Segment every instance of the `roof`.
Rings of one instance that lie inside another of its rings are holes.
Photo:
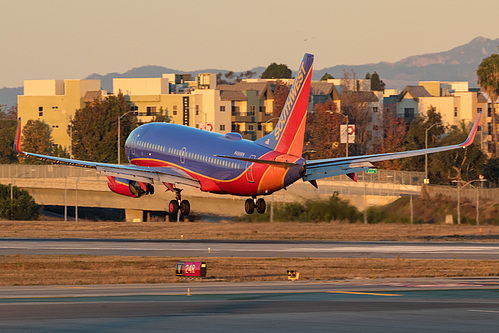
[[[487,103],[488,101],[487,97],[482,94],[483,93],[478,93],[477,102],[480,103]]]
[[[102,95],[101,92],[102,91],[87,91],[84,96],[82,100],[84,101],[82,102],[92,102],[95,100],[101,100]]]
[[[406,86],[402,92],[400,94],[397,101],[401,101],[405,96],[405,95],[409,93],[415,100],[417,100],[421,97],[434,97],[422,86]]]
[[[375,93],[372,91],[345,91],[341,94],[347,98],[354,95],[356,95],[357,101],[369,103],[374,102],[379,102],[379,100]]]
[[[270,88],[272,83],[268,82],[246,82],[242,81],[232,85],[217,85],[217,89],[221,90],[222,94],[228,91],[240,91],[238,92],[247,91],[258,91],[258,98],[264,98],[267,91],[269,91],[272,93]]]
[[[334,84],[335,83],[321,82],[316,82],[312,81],[310,87],[310,94],[313,95],[332,95],[334,100],[335,99],[339,99],[339,96]]]
[[[227,90],[223,90],[220,95],[220,99],[224,101],[245,101],[248,99],[247,98],[242,91]]]

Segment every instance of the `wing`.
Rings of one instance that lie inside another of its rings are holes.
[[[480,113],[473,126],[466,141],[460,144],[416,150],[400,152],[378,154],[340,158],[325,159],[308,161],[306,163],[306,171],[303,177],[303,181],[312,181],[333,176],[345,174],[349,175],[357,172],[366,170],[370,167],[372,167],[374,162],[424,155],[439,152],[447,151],[459,148],[464,148],[468,146],[473,142],[478,126],[482,114]]]
[[[123,165],[103,163],[93,162],[64,158],[55,157],[46,155],[24,152],[20,149],[21,127],[21,118],[19,118],[14,144],[14,148],[18,153],[28,157],[51,162],[58,164],[64,164],[82,167],[93,168],[105,175],[143,182],[147,183],[162,182],[173,184],[177,184],[186,185],[199,188],[200,184],[198,180],[192,177],[183,171],[173,167],[151,167],[131,165]]]

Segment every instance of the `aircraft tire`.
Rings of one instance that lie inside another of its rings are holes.
[[[171,200],[168,207],[169,207],[169,210],[170,214],[175,215],[178,213],[179,205],[177,200]]]
[[[255,204],[253,200],[254,199],[247,199],[245,202],[245,210],[247,214],[251,214],[253,213],[255,208]]]
[[[256,205],[256,209],[259,214],[261,214],[265,213],[266,208],[266,204],[264,199],[261,198],[257,200]]]
[[[185,216],[189,215],[190,211],[190,204],[188,200],[182,200],[180,204],[180,210],[181,214]]]

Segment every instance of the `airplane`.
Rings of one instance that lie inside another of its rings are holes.
[[[22,155],[52,162],[94,168],[108,178],[108,187],[115,193],[136,198],[154,193],[154,184],[164,184],[166,191],[175,192],[175,198],[169,202],[168,211],[175,216],[179,212],[186,217],[190,211],[190,204],[188,200],[182,200],[181,192],[184,187],[193,187],[205,192],[249,197],[245,202],[245,210],[247,214],[252,214],[256,208],[257,213],[265,213],[266,203],[262,197],[288,187],[300,179],[307,181],[317,188],[318,179],[344,174],[356,181],[355,173],[367,170],[376,162],[446,151],[469,146],[474,140],[481,114],[477,118],[466,141],[460,144],[409,151],[313,160],[305,160],[302,156],[307,110],[314,56],[310,54],[305,54],[277,124],[271,133],[255,141],[246,140],[238,133],[219,134],[173,123],[147,123],[133,130],[128,137],[125,144],[126,156],[131,164],[125,165],[102,163],[55,157],[21,151],[21,123],[19,117],[14,149]]]

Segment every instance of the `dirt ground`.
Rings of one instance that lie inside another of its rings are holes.
[[[232,282],[255,281],[282,281],[288,279],[287,270],[299,271],[300,280],[317,281],[343,279],[405,278],[426,277],[446,277],[499,276],[499,260],[455,260],[377,259],[328,258],[324,259],[296,258],[191,258],[142,257],[51,255],[14,255],[10,256],[0,256],[0,285],[6,286],[25,285],[74,285],[97,284],[158,283],[167,283],[193,281],[175,276],[176,261],[203,261],[207,263],[207,281],[227,281]]]
[[[287,270],[299,271],[301,280],[363,279],[406,277],[446,277],[499,276],[499,260],[428,260],[406,259],[354,259],[332,258],[324,259],[296,258],[201,258],[90,256],[50,255],[0,255],[0,285],[8,286],[19,285],[68,285],[91,284],[156,283],[181,282],[188,281],[175,276],[176,261],[206,261],[208,265],[207,281],[278,281],[287,279]],[[407,225],[397,224],[353,224],[336,222],[330,223],[293,223],[193,222],[171,223],[160,222],[150,223],[103,222],[19,221],[0,221],[0,237],[29,238],[74,238],[181,239],[286,240],[380,241],[499,241],[499,226],[444,225],[430,224]]]
[[[202,222],[147,222],[141,223],[119,222],[92,222],[84,221],[74,222],[52,221],[0,221],[0,237],[43,238],[126,238],[149,239],[208,239],[257,240],[320,240],[345,241],[499,241],[499,226],[491,225],[478,226],[470,225],[418,224],[411,225],[403,224],[367,224],[339,222],[323,223],[277,222],[222,222],[218,223]]]

